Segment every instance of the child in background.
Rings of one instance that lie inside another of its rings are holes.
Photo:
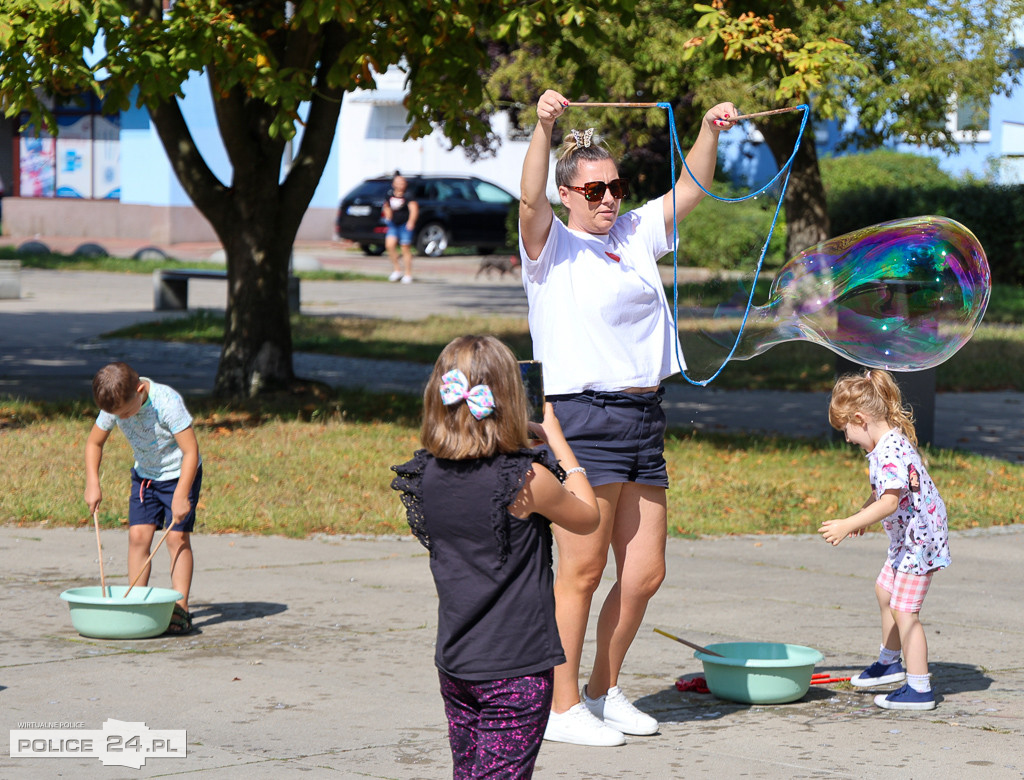
[[[846,518],[827,521],[818,528],[825,540],[836,546],[848,536],[860,535],[868,526],[881,521],[889,540],[888,556],[877,579],[875,590],[881,612],[882,642],[878,660],[850,681],[856,687],[869,687],[907,680],[899,690],[875,696],[875,704],[885,709],[930,710],[936,706],[929,680],[927,640],[918,616],[935,571],[950,565],[946,507],[915,448],[917,441],[910,410],[903,405],[901,393],[889,372],[869,369],[862,374],[840,377],[832,392],[829,409],[829,423],[868,453],[871,494],[860,511]],[[906,661],[906,671],[900,661],[901,650]]]
[[[95,513],[102,499],[99,474],[104,445],[115,425],[120,428],[133,449],[135,460],[131,473],[131,492],[129,502],[129,546],[128,565],[129,583],[147,566],[139,581],[143,585],[148,584],[150,566],[146,565],[155,531],[171,523],[166,542],[170,555],[172,587],[184,595],[176,605],[167,634],[187,634],[193,629],[188,600],[193,572],[193,557],[190,540],[202,478],[201,460],[191,418],[180,395],[171,388],[142,377],[123,361],[104,366],[93,378],[93,393],[100,412],[88,438],[85,451],[86,485],[84,497],[90,512]]]
[[[398,475],[390,485],[400,492],[411,530],[430,552],[430,565],[439,600],[435,658],[448,722],[455,778],[530,778],[539,751],[551,706],[553,667],[565,661],[555,619],[550,522],[581,535],[596,530],[599,519],[597,502],[586,475],[566,441],[550,404],[545,404],[543,423],[528,423],[528,408],[519,365],[510,350],[494,337],[465,336],[453,340],[439,356],[425,390],[421,440],[424,446],[408,463],[391,467]],[[546,442],[551,451],[529,448],[529,432]]]

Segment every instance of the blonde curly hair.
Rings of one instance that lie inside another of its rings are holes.
[[[889,372],[878,369],[868,369],[861,373],[845,375],[837,380],[831,394],[828,414],[830,423],[836,430],[843,430],[857,412],[877,420],[882,420],[901,431],[916,447],[917,441],[912,409],[904,403],[900,389]]]

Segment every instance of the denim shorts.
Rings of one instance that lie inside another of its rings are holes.
[[[150,524],[155,526],[156,530],[162,530],[165,523],[173,523],[172,502],[175,489],[179,479],[173,479],[160,481],[140,478],[134,468],[131,469],[132,487],[129,502],[129,526]],[[191,509],[182,524],[175,526],[174,530],[189,533],[193,532],[196,518],[196,509],[202,481],[202,466],[200,463],[191,486],[189,497]]]
[[[413,240],[413,231],[408,228],[407,224],[395,225],[390,222],[386,222],[387,226],[387,230],[386,237],[396,237],[401,245],[411,245]]]
[[[548,396],[567,440],[581,465],[585,467],[591,486],[627,482],[667,487],[668,481],[664,450],[666,417],[661,405],[664,388],[646,393],[587,391],[576,394]]]

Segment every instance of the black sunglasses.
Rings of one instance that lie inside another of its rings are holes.
[[[567,185],[569,189],[582,193],[588,202],[599,202],[603,200],[606,190],[610,191],[613,198],[618,199],[623,199],[629,196],[629,180],[625,178],[618,178],[606,183],[601,181],[586,182],[582,187]]]

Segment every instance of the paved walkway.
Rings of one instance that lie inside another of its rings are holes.
[[[413,539],[308,538],[195,535],[196,568],[192,602],[197,632],[190,636],[117,641],[83,638],[75,632],[60,593],[70,587],[100,584],[95,535],[89,526],[78,529],[0,528],[0,604],[5,632],[0,647],[0,727],[13,731],[53,722],[99,731],[109,719],[144,724],[153,731],[186,730],[186,758],[149,758],[141,770],[102,765],[97,757],[13,758],[0,746],[0,776],[17,780],[57,776],[104,780],[175,775],[214,780],[318,777],[441,780],[452,777],[444,715],[433,665],[436,603],[426,553]],[[872,584],[886,544],[876,533],[834,548],[811,536],[668,540],[666,581],[654,599],[624,667],[621,685],[634,702],[661,722],[659,735],[629,738],[622,748],[587,748],[545,742],[537,765],[537,780],[637,780],[765,778],[1020,780],[1024,775],[1024,673],[1020,660],[1024,627],[1024,569],[1019,564],[1024,525],[952,535],[953,566],[936,576],[924,614],[938,709],[923,713],[883,711],[872,704],[872,694],[842,684],[814,685],[798,703],[753,706],[675,690],[675,680],[705,674],[691,650],[652,632],[654,627],[703,645],[733,641],[782,642],[812,646],[825,656],[815,670],[848,677],[873,661],[878,643],[878,614]],[[125,585],[126,534],[119,530],[102,531],[107,583]],[[155,557],[152,585],[168,586],[166,553]],[[594,658],[590,641],[584,647],[584,669]],[[608,570],[598,599],[612,583]]]
[[[0,301],[0,394],[47,399],[88,396],[92,374],[107,361],[119,358],[191,395],[210,393],[219,358],[219,347],[98,338],[103,333],[137,322],[174,315],[152,311],[152,279],[146,275],[22,270],[22,299]],[[473,255],[417,259],[414,285],[371,282],[302,281],[301,304],[304,314],[421,318],[434,314],[495,314],[526,317],[526,297],[517,275],[477,274],[482,259]],[[826,393],[727,391],[675,382],[667,385],[665,408],[672,425],[714,432],[757,432],[826,440],[833,435],[827,421]],[[1024,392],[996,392],[967,394],[937,394],[934,444],[946,448],[959,448],[1016,462],[1024,461]],[[389,391],[420,393],[430,368],[413,364],[296,353],[295,373],[336,386],[371,387]],[[384,274],[389,262],[325,242],[296,248],[296,262],[314,262],[325,268]],[[227,287],[223,281],[190,281],[190,305],[223,309]],[[208,244],[178,245],[168,250],[183,259],[209,260],[215,248]],[[53,249],[71,251],[73,239],[50,240]],[[114,248],[130,257],[131,245]]]

